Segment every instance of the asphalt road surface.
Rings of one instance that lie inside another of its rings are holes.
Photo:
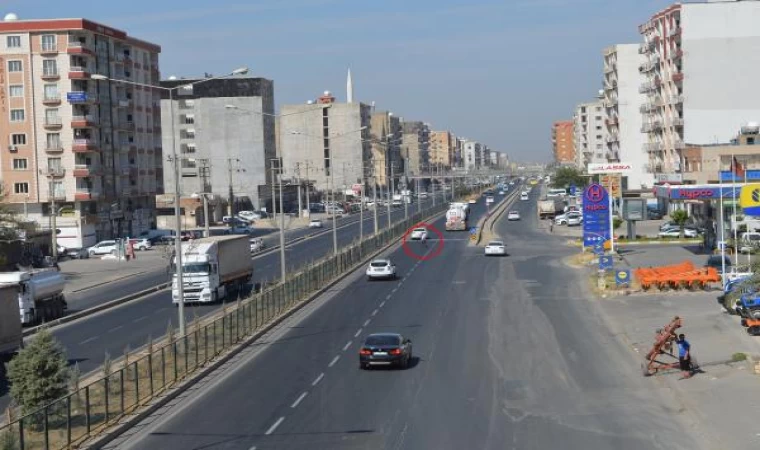
[[[402,276],[399,281],[369,282],[359,276],[301,321],[293,321],[257,353],[224,378],[143,424],[136,433],[108,447],[130,449],[396,449],[605,449],[628,450],[653,449],[699,449],[701,444],[692,440],[673,400],[640,374],[638,362],[605,325],[586,296],[577,272],[560,260],[576,250],[563,246],[564,239],[536,232],[535,192],[530,201],[515,204],[524,219],[518,222],[501,221],[496,228],[508,244],[508,258],[485,258],[482,248],[469,247],[462,233],[445,233],[445,248],[439,257],[424,262],[407,257],[400,248],[390,254]],[[415,359],[407,370],[359,370],[357,352],[362,341],[370,332],[396,331],[413,340]],[[434,246],[431,240],[427,249],[416,246],[416,252],[429,252]],[[482,214],[482,203],[473,210]]]
[[[100,367],[107,353],[113,359],[120,357],[127,348],[134,350],[144,345],[152,338],[158,338],[166,334],[170,321],[176,331],[178,314],[171,300],[171,291],[166,289],[55,329],[53,333],[66,350],[70,362],[79,364],[80,371],[85,374]],[[329,221],[321,234],[286,246],[286,262],[291,270],[331,253],[333,247],[332,234]],[[149,277],[143,277],[138,280],[126,280],[85,291],[82,302],[101,303],[128,295],[155,285],[168,279],[166,273],[159,273]],[[254,258],[254,282],[272,281],[280,276],[280,253],[276,252]],[[359,236],[359,214],[349,217],[338,223],[337,235],[339,248],[347,245]],[[221,308],[221,304],[205,305],[187,305],[185,312],[187,323]],[[4,371],[0,369],[0,410],[4,410],[10,402]],[[374,228],[373,211],[364,212],[364,234],[371,234]],[[387,227],[387,211],[384,207],[379,213],[379,229]],[[391,217],[394,222],[404,218],[404,207],[393,209]],[[316,232],[313,230],[301,230],[293,238]],[[417,203],[408,206],[410,214],[416,211]],[[432,199],[426,199],[421,206],[432,206]]]

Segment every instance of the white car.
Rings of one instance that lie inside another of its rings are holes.
[[[569,213],[566,217],[566,223],[568,227],[573,226],[579,226],[583,223],[583,218],[582,214],[576,213]]]
[[[323,228],[323,224],[321,220],[316,219],[312,219],[309,223],[308,226],[308,228]]]
[[[392,279],[397,277],[396,266],[388,259],[376,259],[371,261],[366,271],[367,280],[380,279]]]
[[[502,191],[499,191],[499,195],[505,195],[505,193],[502,189]]]
[[[266,247],[265,243],[262,238],[251,238],[250,241],[250,249],[251,253],[257,253],[261,251]]]
[[[250,221],[259,220],[261,219],[261,215],[259,213],[252,211],[239,211],[237,215],[238,215],[238,217],[244,220]]]
[[[413,240],[420,240],[427,239],[428,233],[426,228],[416,228],[411,232],[410,239]]]
[[[141,239],[136,239],[132,240],[132,245],[135,250],[144,251],[152,249],[153,246],[149,239],[145,238],[139,238]]]
[[[518,211],[509,211],[507,218],[509,221],[513,221],[520,220],[520,215]]]
[[[671,237],[676,238],[680,237],[680,227],[669,227],[659,232],[658,235],[660,237]],[[684,228],[684,237],[689,238],[694,238],[698,236],[697,230],[690,228]]]
[[[477,199],[473,199],[475,198],[468,200],[468,204],[477,204]]]
[[[90,256],[103,255],[112,254],[110,255],[115,255],[117,251],[116,248],[116,242],[113,240],[107,240],[99,242],[86,250]]]
[[[520,198],[521,201],[525,201],[529,200],[529,197],[527,192],[522,192]]]
[[[503,241],[491,241],[486,245],[485,250],[485,255],[488,256],[492,255],[501,256],[506,256],[506,250],[505,245]]]

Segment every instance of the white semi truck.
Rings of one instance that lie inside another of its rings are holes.
[[[253,264],[250,253],[249,235],[227,235],[223,236],[213,236],[182,243],[183,289],[184,303],[197,302],[209,303],[215,302],[225,297],[228,292],[239,290],[251,280],[253,273]],[[177,287],[177,278],[175,273],[172,283],[172,295],[173,303],[179,304],[180,300]]]
[[[20,311],[20,317],[22,325],[32,325],[47,322],[62,317],[65,313],[67,306],[63,292],[65,285],[65,277],[55,270],[48,269],[44,270],[9,272],[0,273],[0,286],[12,286],[17,288],[18,307]]]
[[[7,285],[5,286],[0,286],[0,355],[9,354],[14,353],[22,347],[23,341],[22,326],[17,316],[18,306],[18,287]]]

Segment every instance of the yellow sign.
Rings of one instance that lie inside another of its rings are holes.
[[[756,216],[760,215],[760,184],[754,183],[756,184],[748,184],[741,187],[741,191],[739,199],[739,204],[745,214],[752,216]]]
[[[621,198],[621,190],[622,178],[621,174],[605,174],[600,176],[600,183],[604,188],[608,190],[613,198]],[[612,189],[610,189],[610,185],[612,185]]]

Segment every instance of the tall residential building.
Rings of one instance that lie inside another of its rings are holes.
[[[273,82],[267,79],[240,76],[210,80],[191,85],[195,79],[176,79],[162,80],[161,85],[165,88],[174,88],[172,108],[167,90],[162,91],[161,108],[162,129],[166,131],[163,135],[163,147],[168,155],[173,154],[172,143],[176,144],[176,151],[180,160],[180,192],[184,197],[201,192],[213,193],[227,200],[228,206],[233,205],[235,211],[266,206],[270,199],[269,188],[271,177],[270,162],[276,155]],[[175,166],[167,162],[164,166],[164,178],[168,191],[173,191]]]
[[[480,164],[481,168],[488,168],[490,164],[490,160],[491,148],[484,144],[481,147],[481,157]]]
[[[593,101],[584,103],[577,105],[573,118],[574,126],[574,142],[576,153],[576,164],[580,170],[585,170],[589,163],[607,162],[606,156],[607,138],[607,132],[605,122],[605,113],[602,99],[598,99]]]
[[[604,63],[604,98],[603,105],[605,109],[607,138],[606,158],[607,162],[623,162],[632,164],[635,169],[623,177],[621,186],[625,189],[644,189],[653,187],[654,177],[647,171],[648,155],[644,148],[645,136],[641,133],[642,117],[646,97],[638,91],[643,78],[642,72],[647,64],[646,58],[638,52],[639,44],[619,44],[607,48],[603,51]]]
[[[398,181],[404,171],[403,159],[401,151],[402,128],[400,118],[387,111],[372,111],[369,133],[371,153],[368,160],[366,176],[373,177],[375,183],[385,189],[393,173],[394,187],[398,185]]]
[[[454,156],[453,167],[460,168],[464,168],[464,146],[466,139],[459,137],[455,137],[454,142]]]
[[[18,20],[10,18],[0,24],[0,104],[4,113],[0,115],[0,138],[5,142],[0,160],[1,176],[7,195],[4,201],[44,228],[48,227],[54,201],[61,246],[80,247],[94,244],[97,240],[118,236],[135,235],[155,224],[155,195],[163,190],[159,93],[149,88],[127,84],[133,82],[156,86],[159,80],[158,61],[160,47],[133,37],[122,31],[84,19]],[[93,75],[101,76],[101,81],[93,79]]]
[[[760,115],[760,91],[757,87],[760,59],[750,55],[756,55],[760,38],[760,1],[715,1],[704,3],[677,3],[657,13],[647,22],[638,28],[645,41],[639,48],[647,61],[644,67],[647,79],[640,87],[642,93],[647,95],[642,132],[647,134],[650,170],[660,182],[682,180],[682,150],[686,146],[728,141],[735,133],[736,125],[758,119]]]
[[[552,126],[552,136],[553,158],[556,163],[562,165],[575,164],[576,158],[574,142],[574,121],[557,121]]]
[[[279,142],[282,148],[281,153],[286,178],[293,177],[297,172],[302,178],[314,181],[315,188],[322,191],[341,191],[361,182],[365,174],[364,169],[370,161],[371,150],[370,145],[371,107],[362,103],[337,103],[330,92],[326,92],[317,101],[303,104],[281,106]]]
[[[468,172],[476,171],[480,169],[482,157],[481,155],[482,151],[482,147],[480,143],[475,141],[468,141],[470,140],[464,142],[463,147],[463,167]]]
[[[430,165],[430,130],[429,125],[420,121],[402,121],[402,154],[405,160],[406,175],[413,176],[428,172]]]
[[[446,170],[451,168],[453,164],[455,150],[456,140],[455,136],[449,131],[432,131],[430,135],[430,164],[437,170]]]

